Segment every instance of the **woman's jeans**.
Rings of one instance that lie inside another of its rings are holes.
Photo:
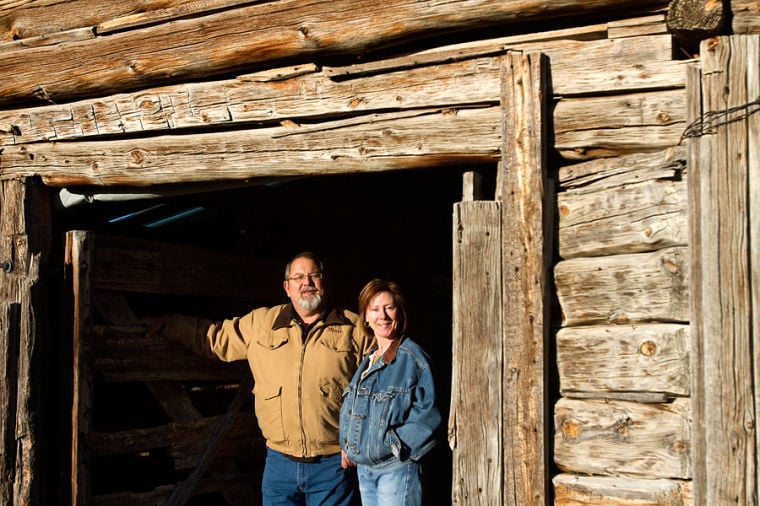
[[[291,505],[312,506],[323,505],[348,506],[357,503],[356,482],[354,468],[346,470],[341,467],[341,454],[321,457],[315,462],[296,462],[273,450],[268,448],[262,483],[262,494],[263,504],[267,506],[280,506]]]
[[[362,506],[418,506],[422,504],[421,474],[421,466],[415,462],[409,461],[397,466],[393,466],[389,469],[377,469],[363,465],[357,466]]]

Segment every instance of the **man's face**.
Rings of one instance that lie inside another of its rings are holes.
[[[308,258],[298,258],[291,263],[289,278],[284,281],[284,288],[290,299],[294,305],[307,313],[315,313],[320,311],[324,295],[322,274],[317,263]]]

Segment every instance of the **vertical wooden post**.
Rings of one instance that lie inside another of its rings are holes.
[[[760,352],[760,323],[757,316],[760,310],[760,118],[760,37],[733,36],[711,39],[701,42],[702,67],[701,82],[692,76],[688,79],[690,99],[689,157],[688,162],[689,179],[692,262],[691,270],[692,390],[694,413],[694,504],[754,504],[758,495],[757,458],[757,417]]]
[[[546,171],[547,157],[548,98],[552,95],[548,75],[548,60],[543,54],[509,54],[504,59],[501,82],[502,118],[502,146],[503,174],[496,192],[502,203],[504,351],[504,427],[504,505],[544,505],[547,498],[547,418],[545,345],[549,332],[548,304],[551,263],[551,208]]]
[[[502,374],[501,261],[500,210],[497,201],[475,201],[478,186],[474,175],[466,175],[463,183],[465,191],[461,202],[454,205],[453,220],[453,313],[451,402],[449,420],[449,441],[452,451],[452,504],[490,506],[500,503],[502,494],[502,400],[501,382]]]
[[[0,319],[0,343],[3,347],[0,360],[0,373],[7,382],[0,392],[0,406],[9,410],[2,415],[2,457],[0,461],[0,496],[5,504],[43,504],[47,488],[42,475],[41,443],[44,430],[40,416],[45,371],[43,350],[49,334],[45,309],[46,293],[45,272],[49,260],[51,221],[49,194],[38,179],[0,180],[0,299],[3,315]]]

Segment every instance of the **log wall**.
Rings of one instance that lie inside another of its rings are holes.
[[[689,119],[686,86],[694,61],[688,37],[674,40],[666,2],[584,1],[461,0],[449,3],[353,0],[301,2],[158,0],[147,2],[49,1],[0,6],[0,181],[4,186],[2,222],[11,223],[16,208],[29,210],[30,202],[7,197],[21,178],[42,178],[46,186],[89,193],[160,185],[233,183],[296,176],[497,164],[503,155],[500,72],[503,55],[510,52],[543,53],[549,62],[552,90],[549,175],[557,180],[557,252],[554,281],[562,316],[555,316],[559,399],[554,410],[554,502],[691,504],[692,440],[688,399],[693,396],[690,366],[688,184],[691,172],[682,143]],[[12,491],[4,478],[0,494],[25,505],[40,471],[34,456],[38,425],[27,423],[25,437],[17,441],[15,421],[4,417],[2,475],[8,477],[17,445],[29,452]],[[16,337],[9,323],[4,331],[3,377],[33,384],[38,350],[22,350],[37,334]],[[7,321],[15,321],[18,302],[37,285],[0,272]],[[731,1],[733,32],[758,33],[756,2]],[[26,246],[23,235],[33,228],[44,238],[46,219],[36,215],[34,224],[6,234],[4,248],[17,252]],[[20,419],[36,414],[35,406],[5,387],[0,404],[29,410]],[[17,318],[34,323],[37,305]],[[31,267],[34,262],[21,255],[20,266]],[[690,2],[703,10],[715,2]],[[15,358],[16,343],[28,362]]]

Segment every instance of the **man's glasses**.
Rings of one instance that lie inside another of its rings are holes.
[[[319,272],[314,272],[316,273],[311,273],[307,274],[299,273],[285,279],[290,281],[303,282],[307,277],[311,280],[321,280],[323,277],[323,273]]]

